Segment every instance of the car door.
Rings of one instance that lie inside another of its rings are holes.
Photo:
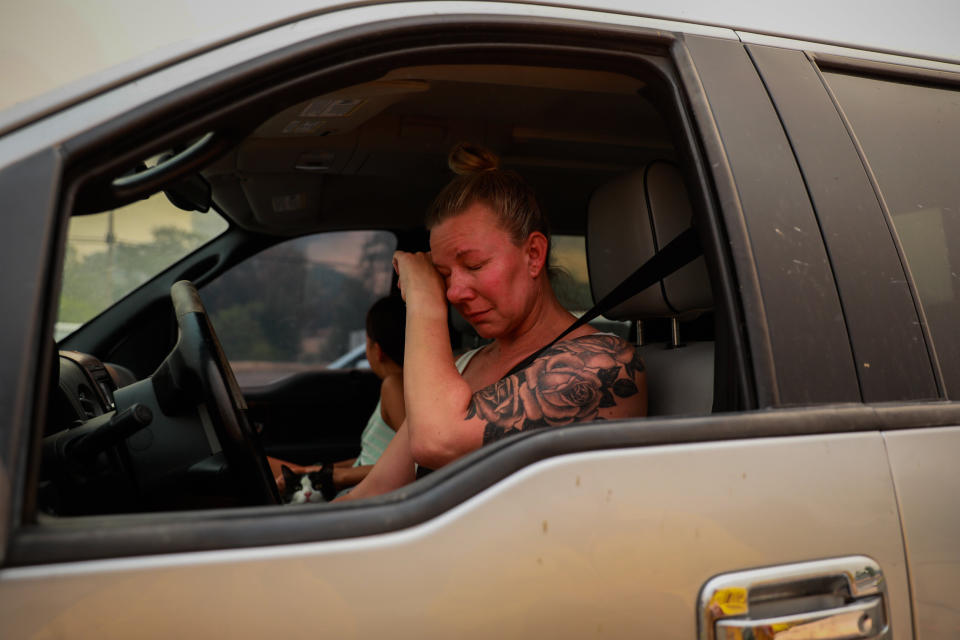
[[[469,16],[427,3],[335,13],[262,34],[232,50],[248,71],[295,54],[333,60],[356,31],[375,35],[397,57],[407,46],[472,47],[471,56],[497,45],[509,52],[568,48],[630,67],[652,50],[675,100],[673,123],[684,136],[718,311],[725,319],[729,369],[718,370],[739,380],[742,410],[693,417],[636,419],[532,432],[486,447],[391,495],[365,503],[293,511],[270,507],[199,512],[47,520],[30,511],[27,459],[36,424],[22,419],[9,423],[17,439],[4,454],[16,464],[7,554],[0,575],[0,628],[6,636],[61,635],[108,637],[192,635],[336,635],[583,636],[711,637],[720,618],[748,613],[763,627],[765,610],[795,616],[788,625],[824,617],[822,603],[853,606],[860,593],[856,571],[882,575],[877,623],[906,638],[912,624],[904,549],[893,482],[880,428],[907,424],[914,417],[861,404],[863,396],[837,281],[804,180],[776,111],[748,52],[732,31],[541,7],[512,8],[509,14],[478,4]],[[751,600],[745,590],[741,608],[710,613],[715,601],[705,585],[718,578],[783,586],[784,599]],[[153,87],[161,103],[200,73],[230,51],[217,51],[165,74],[142,81],[137,92]],[[57,263],[52,240],[58,218],[51,206],[39,237],[39,273]],[[20,327],[21,363],[43,353]],[[29,379],[18,398],[36,404],[42,387]],[[852,569],[824,574],[824,559]],[[98,104],[121,104],[122,88]],[[31,300],[37,310],[49,299],[37,292]],[[126,108],[141,116],[142,102],[132,101]]]
[[[960,137],[960,110],[956,109],[960,69],[940,65],[934,70],[820,53],[809,55],[754,45],[750,49],[777,103],[804,171],[826,235],[845,306],[853,347],[859,361],[864,400],[892,402],[907,417],[903,429],[884,433],[904,533],[917,637],[948,638],[960,632],[960,619],[946,594],[957,592],[960,587],[951,569],[958,555],[958,523],[949,504],[959,478],[948,454],[960,446],[956,410],[956,320],[958,312],[954,270],[958,232],[955,204],[959,197],[956,169],[947,159]],[[832,187],[838,173],[847,173],[843,192]],[[792,87],[779,80],[794,77]]]
[[[12,513],[21,506],[21,474],[24,462],[18,454],[24,435],[30,431],[27,425],[43,418],[30,398],[40,389],[46,389],[50,382],[44,376],[44,362],[54,359],[54,345],[45,339],[42,331],[43,319],[48,310],[44,301],[51,292],[51,275],[47,265],[52,220],[60,166],[60,154],[52,149],[26,155],[22,150],[5,154],[2,163],[3,171],[0,175],[0,192],[10,207],[22,213],[11,217],[10,236],[16,238],[16,244],[3,252],[4,272],[9,275],[0,282],[4,298],[12,304],[10,313],[4,314],[4,328],[1,348],[6,365],[2,369],[3,389],[0,405],[3,415],[0,425],[0,504],[5,514],[0,525],[0,540],[4,557],[10,531],[16,527],[17,518]]]

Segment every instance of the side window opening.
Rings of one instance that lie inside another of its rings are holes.
[[[532,183],[556,227],[554,252],[558,294],[569,310],[579,314],[593,306],[586,257],[586,217],[592,195],[601,187],[660,159],[676,165],[681,155],[669,140],[673,135],[654,102],[636,88],[645,84],[627,75],[584,69],[520,67],[521,74],[504,75],[510,67],[480,64],[399,68],[384,75],[381,86],[346,87],[282,109],[206,171],[217,202],[244,202],[245,206],[224,209],[249,232],[277,236],[300,227],[337,229],[283,241],[229,269],[199,290],[210,320],[242,389],[261,389],[284,383],[299,373],[364,366],[364,314],[374,300],[390,292],[393,273],[390,258],[398,243],[395,234],[372,228],[396,228],[402,233],[422,232],[422,212],[449,176],[443,159],[452,142],[471,135],[498,148],[505,160]],[[248,401],[261,428],[260,418],[273,421],[269,451],[302,463],[339,458],[359,438],[354,425],[334,437],[323,431],[329,424],[349,424],[361,411],[315,420],[297,405],[265,411],[263,394]],[[655,315],[645,319],[643,337],[665,352],[674,327],[669,319]],[[682,336],[714,339],[710,312],[683,319]],[[639,339],[633,320],[598,319],[598,327],[631,340]],[[640,128],[627,137],[615,135],[622,126]],[[491,85],[501,88],[506,96],[491,100]],[[712,376],[712,352],[702,368]]]

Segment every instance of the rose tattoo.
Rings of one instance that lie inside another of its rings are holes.
[[[495,423],[505,428],[514,429],[520,429],[527,417],[524,404],[521,400],[521,393],[522,381],[515,376],[509,376],[481,390],[474,395],[471,411],[475,411],[483,418],[491,423]]]
[[[529,407],[534,419],[540,418],[549,426],[561,425],[595,418],[603,397],[601,389],[603,383],[595,368],[586,367],[582,358],[570,353],[561,352],[536,359],[525,372],[525,386],[534,401]]]
[[[474,394],[467,417],[479,416],[487,422],[483,440],[485,444],[525,429],[564,425],[598,419],[599,409],[616,405],[615,397],[626,398],[639,392],[634,377],[644,370],[637,348],[615,336],[605,335],[591,335],[559,343],[546,351],[524,370],[490,385]]]

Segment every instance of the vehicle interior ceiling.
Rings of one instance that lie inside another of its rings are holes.
[[[257,127],[246,139],[201,172],[212,186],[213,198],[237,226],[258,234],[290,236],[319,231],[366,228],[421,232],[400,240],[400,248],[419,250],[427,248],[422,221],[430,202],[452,176],[445,159],[454,144],[464,140],[495,150],[503,167],[518,171],[534,188],[555,234],[585,237],[589,200],[600,186],[657,160],[680,164],[670,128],[649,96],[646,81],[616,72],[550,67],[482,64],[397,67],[377,79],[323,94],[285,107]],[[712,313],[683,316],[684,339],[713,340]],[[644,339],[666,343],[672,328],[667,318],[649,318],[644,324]]]
[[[672,141],[651,103],[640,95],[645,82],[615,73],[564,69],[483,65],[438,65],[398,68],[379,79],[339,90],[287,107],[262,124],[233,151],[203,172],[213,184],[215,196],[240,226],[268,233],[301,233],[312,226],[333,227],[360,223],[373,227],[412,227],[421,225],[425,209],[451,175],[446,165],[446,155],[456,141],[474,141],[498,152],[503,166],[517,170],[535,187],[557,233],[583,233],[587,200],[596,187],[612,177],[653,159],[673,159]],[[274,198],[283,193],[300,193],[305,197],[301,209],[278,211]]]
[[[556,235],[585,236],[591,199],[600,187],[658,160],[682,167],[682,155],[676,148],[676,131],[664,117],[644,80],[616,72],[555,67],[481,64],[429,65],[394,68],[378,78],[277,106],[273,114],[199,172],[212,187],[212,201],[242,235],[262,245],[312,233],[348,229],[385,229],[397,232],[400,249],[426,249],[423,215],[433,198],[452,176],[445,159],[456,142],[474,142],[496,151],[503,167],[516,170],[533,186]],[[707,341],[711,345],[706,359],[697,360],[707,385],[702,412],[710,412],[713,381],[713,314],[708,310],[676,318],[656,317],[644,318],[642,336],[660,352],[676,340],[676,327],[681,326],[680,341]],[[104,371],[88,373],[109,399],[109,379],[118,387],[116,372],[108,365]],[[204,282],[232,265],[228,262],[205,274],[202,270],[196,280],[202,298]],[[650,256],[625,256],[631,271]],[[112,512],[114,507],[97,502],[90,512]],[[139,339],[129,339],[125,353],[136,353]],[[636,324],[622,333],[631,340],[637,337]],[[47,434],[63,428],[64,424],[47,424]],[[130,364],[95,352],[96,356],[124,365]],[[455,342],[461,339],[459,325],[452,334]],[[155,346],[144,343],[144,351],[157,351]],[[69,338],[59,349],[72,348]],[[123,327],[136,327],[127,317]]]

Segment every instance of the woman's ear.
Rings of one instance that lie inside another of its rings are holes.
[[[525,246],[529,272],[532,278],[538,277],[545,267],[548,255],[548,240],[542,232],[534,231],[528,236]]]

